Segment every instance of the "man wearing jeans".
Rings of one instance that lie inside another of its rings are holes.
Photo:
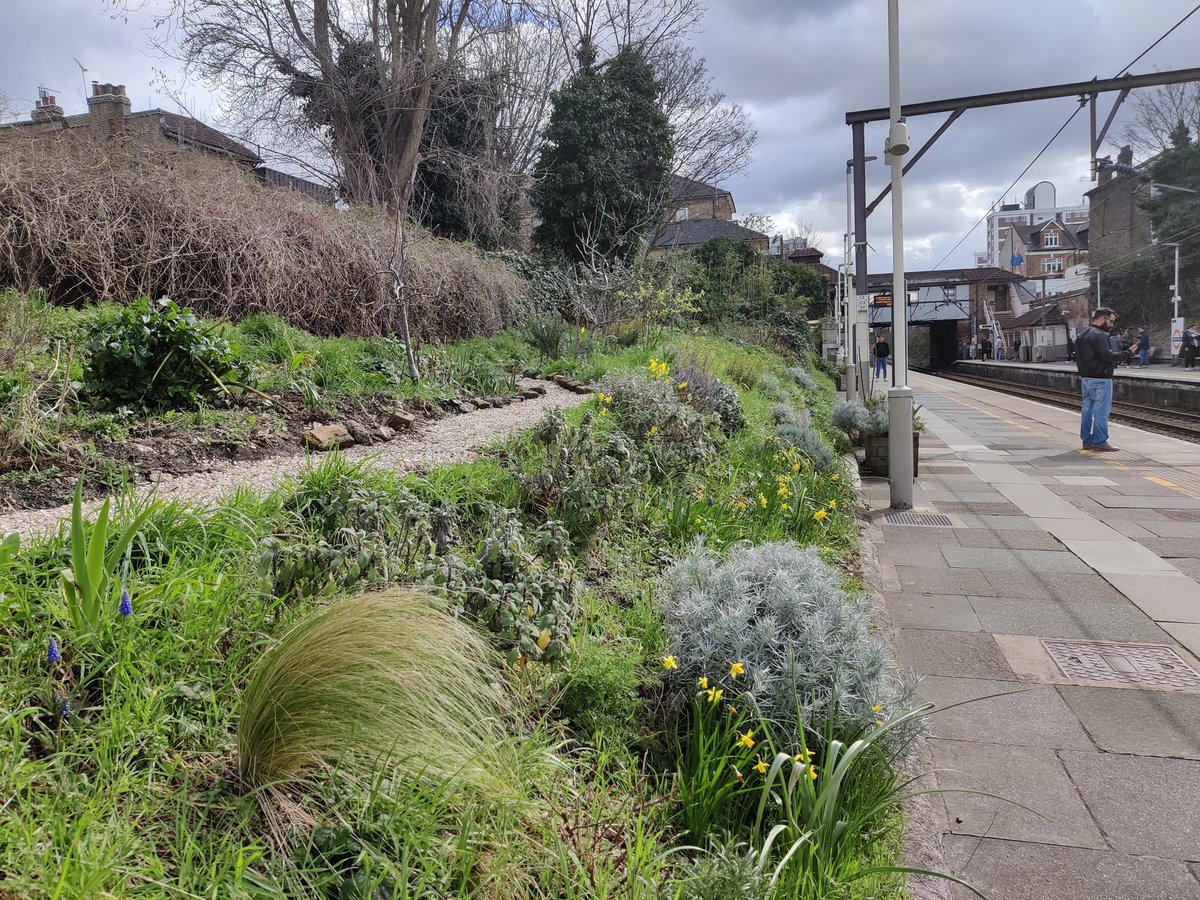
[[[888,374],[887,365],[890,354],[891,354],[890,347],[882,334],[879,334],[873,349],[874,363],[874,367],[873,378],[879,378],[882,376],[885,380]]]
[[[1111,308],[1101,307],[1093,313],[1091,324],[1078,335],[1075,344],[1077,370],[1081,380],[1082,405],[1081,436],[1083,449],[1101,452],[1112,452],[1117,450],[1108,443],[1108,419],[1112,403],[1114,365],[1131,359],[1130,348],[1114,351],[1110,345],[1110,332],[1118,317]]]

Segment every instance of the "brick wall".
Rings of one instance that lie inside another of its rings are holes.
[[[715,195],[696,199],[690,199],[685,202],[676,202],[669,206],[665,221],[675,221],[678,210],[684,208],[688,210],[687,219],[708,219],[713,218],[733,221],[734,209],[731,195],[726,192],[721,192]]]

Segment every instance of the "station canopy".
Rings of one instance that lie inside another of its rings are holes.
[[[910,325],[926,325],[940,322],[969,320],[971,287],[977,285],[996,287],[1026,280],[1023,276],[994,267],[917,271],[906,273],[905,282],[911,297],[908,308]],[[891,289],[892,275],[889,273],[869,276],[869,324],[873,327],[883,327],[892,325],[893,300]]]

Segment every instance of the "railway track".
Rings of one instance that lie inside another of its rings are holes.
[[[1171,410],[1114,400],[1110,419],[1182,439],[1200,443],[1200,414],[1175,409]],[[1080,397],[1073,392],[1020,384],[976,375],[913,366],[913,370],[931,376],[973,385],[1027,399],[1034,400],[1069,409],[1080,410],[1082,403]]]

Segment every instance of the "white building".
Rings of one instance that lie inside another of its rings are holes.
[[[1023,204],[1004,204],[987,216],[987,250],[975,254],[976,265],[980,267],[989,266],[1010,269],[1010,260],[1002,259],[1002,249],[1012,224],[1029,226],[1039,224],[1056,218],[1068,225],[1088,222],[1088,207],[1083,202],[1077,205],[1060,207],[1056,206],[1056,190],[1053,184],[1047,181],[1040,181],[1026,192]]]

